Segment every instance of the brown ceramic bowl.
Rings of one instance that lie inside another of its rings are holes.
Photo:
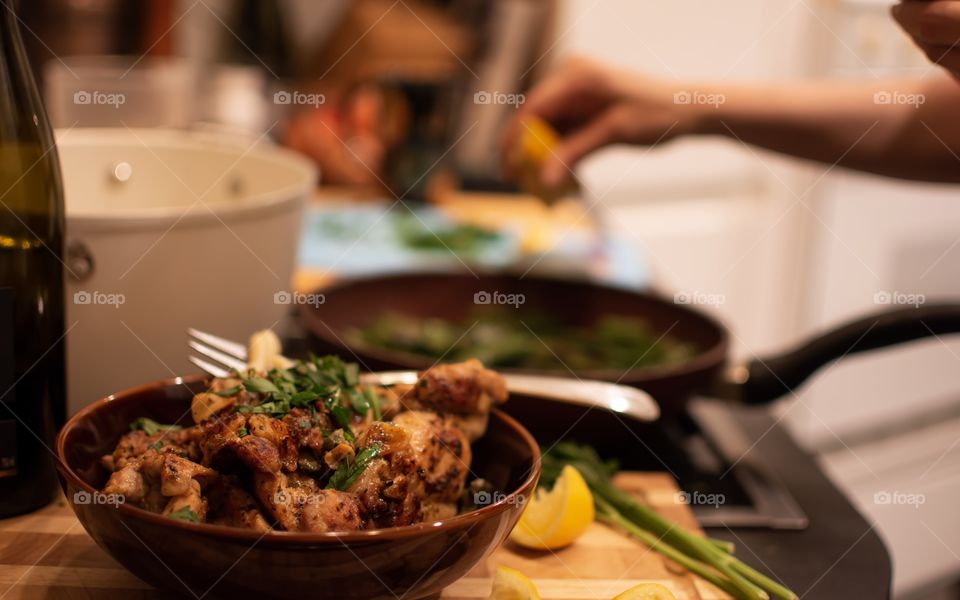
[[[111,451],[132,420],[143,415],[162,422],[192,425],[189,406],[193,393],[205,389],[203,376],[194,376],[147,384],[107,397],[83,409],[68,421],[55,440],[61,484],[67,499],[85,529],[100,546],[138,577],[157,587],[194,597],[248,595],[275,598],[370,599],[423,598],[438,596],[441,590],[462,576],[503,541],[519,517],[523,499],[533,492],[540,472],[540,454],[534,438],[510,416],[494,410],[487,433],[473,445],[474,457],[471,469],[477,476],[490,480],[504,495],[498,502],[442,521],[387,529],[323,534],[279,532],[258,533],[250,531],[174,520],[128,505],[108,505],[96,494],[108,477],[98,460]]]

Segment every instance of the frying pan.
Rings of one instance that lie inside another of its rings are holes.
[[[655,294],[602,285],[590,281],[496,275],[410,273],[343,280],[321,290],[325,303],[300,305],[300,320],[309,334],[311,348],[318,353],[334,353],[353,358],[370,370],[425,369],[433,365],[436,359],[388,349],[345,342],[349,330],[364,327],[386,311],[422,318],[439,318],[458,322],[469,317],[476,307],[474,299],[477,294],[524,294],[523,309],[544,312],[562,323],[577,326],[589,326],[605,315],[638,316],[647,322],[654,337],[663,334],[698,349],[690,359],[680,363],[627,370],[601,369],[575,371],[499,370],[619,382],[644,389],[658,401],[665,412],[682,410],[687,399],[699,393],[752,404],[767,403],[793,390],[824,365],[851,354],[922,338],[960,332],[960,305],[931,305],[887,310],[845,324],[818,335],[780,355],[753,359],[744,365],[728,366],[729,336],[724,326],[708,315]]]

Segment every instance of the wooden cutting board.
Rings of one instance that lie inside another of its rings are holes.
[[[466,576],[444,591],[443,600],[467,600],[486,599],[490,592],[492,574],[498,564],[518,569],[533,580],[544,600],[608,600],[626,589],[641,583],[659,583],[670,589],[678,600],[712,600],[729,599],[728,595],[638,542],[603,524],[594,523],[582,537],[570,547],[552,552],[530,552],[508,542]],[[618,474],[616,481],[618,487],[630,492],[664,517],[690,530],[701,531],[688,506],[677,501],[679,491],[673,478],[667,473],[625,473]]]
[[[646,547],[603,525],[595,523],[574,546],[554,552],[528,552],[509,543],[444,592],[443,600],[471,600],[488,598],[491,585],[490,575],[499,563],[517,568],[533,579],[544,600],[580,600],[607,599],[640,582],[658,582],[671,589],[679,600],[718,600],[727,596]],[[0,597],[4,600],[44,598],[96,600],[121,597],[127,600],[165,598],[163,594],[137,579],[98,547],[86,533],[65,502],[62,500],[32,514],[0,521]],[[617,484],[633,493],[664,516],[687,528],[697,529],[697,524],[687,507],[676,502],[677,487],[670,475],[659,473],[623,473],[618,478]]]

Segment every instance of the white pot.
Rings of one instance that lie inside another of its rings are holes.
[[[274,326],[290,308],[281,301],[289,287],[295,262],[304,203],[317,183],[313,164],[296,154],[269,144],[254,145],[229,138],[180,131],[119,129],[75,129],[58,132],[57,139],[64,181],[67,222],[66,314],[68,331],[68,402],[70,413],[102,396],[139,383],[197,371],[186,359],[186,328],[196,327],[243,341],[253,330]]]

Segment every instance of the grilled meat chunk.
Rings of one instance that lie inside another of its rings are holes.
[[[471,448],[464,434],[456,426],[453,418],[426,411],[409,411],[398,414],[392,422],[408,432],[412,450],[423,474],[426,500],[435,503],[456,503],[462,493],[469,470],[471,458]]]
[[[162,512],[163,516],[169,516],[175,512],[180,512],[186,509],[193,513],[197,518],[199,522],[203,522],[207,519],[208,503],[201,493],[201,487],[198,481],[194,480],[189,480],[187,487],[183,492],[170,498]]]
[[[203,464],[217,468],[229,467],[238,459],[254,470],[260,472],[274,472],[282,468],[289,473],[296,470],[298,456],[296,442],[283,422],[265,415],[256,414],[248,416],[240,413],[233,413],[228,415],[206,421],[203,426]]]
[[[400,400],[411,410],[429,410],[452,413],[459,415],[475,415],[488,413],[493,406],[505,402],[507,398],[506,383],[502,376],[495,372],[487,369],[477,359],[471,359],[461,363],[439,365],[419,374],[418,383]]]
[[[201,481],[205,484],[217,478],[218,474],[213,470],[169,452],[164,453],[151,449],[142,455],[125,463],[124,467],[112,474],[104,488],[104,493],[122,495],[126,502],[157,512],[165,511],[171,500],[178,499],[178,503],[190,506],[203,504],[205,510],[205,501],[201,502]]]
[[[336,490],[320,489],[313,478],[303,475],[278,473],[274,474],[258,473],[254,476],[256,494],[261,503],[283,529],[290,531],[321,532],[336,531],[351,531],[363,528],[364,522],[361,505],[356,496]]]
[[[254,497],[226,477],[222,477],[218,482],[209,488],[209,512],[210,522],[214,524],[250,529],[261,532],[271,530],[271,525],[264,516],[259,504]]]
[[[357,448],[367,448],[374,445],[379,447],[377,458],[373,459],[348,489],[350,493],[355,494],[364,508],[371,525],[375,527],[388,527],[412,524],[421,521],[421,503],[425,491],[423,473],[415,452],[411,445],[408,431],[397,425],[378,421],[371,424],[358,440]]]
[[[132,431],[122,436],[113,453],[101,458],[101,464],[109,471],[115,471],[123,468],[130,460],[138,458],[151,449],[178,454],[192,461],[199,462],[201,457],[200,440],[200,430],[191,427],[186,429],[161,431],[149,435],[143,431]]]

